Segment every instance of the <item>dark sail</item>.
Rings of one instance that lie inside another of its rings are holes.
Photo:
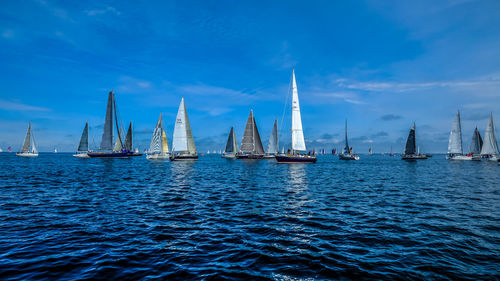
[[[234,133],[234,129],[235,128],[231,127],[230,134],[229,134],[225,150],[224,152],[227,153],[234,153],[236,152],[233,144],[234,142],[234,136],[233,138]]]
[[[22,152],[29,152],[31,144],[31,123],[30,121],[29,125],[25,138],[22,149]]]
[[[251,110],[250,114],[247,121],[242,141],[241,148],[241,152],[251,153],[256,154],[264,154],[264,151],[260,137],[257,127],[255,123],[255,119],[253,115],[253,110]]]
[[[414,123],[409,133],[408,138],[406,144],[405,150],[405,154],[415,154],[416,152],[416,148],[415,129],[415,123]]]
[[[483,141],[482,140],[481,136],[477,128],[478,127],[476,127],[473,134],[471,143],[470,148],[470,152],[479,155],[481,150]]]
[[[113,103],[114,105],[113,91],[109,92],[106,112],[104,128],[101,142],[100,147],[101,150],[112,150],[113,148]]]
[[[132,123],[131,121],[125,138],[124,147],[129,152],[133,150],[132,130]]]
[[[77,151],[88,151],[88,124],[87,122],[82,133],[79,145]]]

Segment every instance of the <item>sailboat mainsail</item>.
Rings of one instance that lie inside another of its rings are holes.
[[[415,130],[416,128],[415,123],[414,123],[410,130],[407,140],[405,148],[405,154],[410,155],[415,154],[416,152],[416,145]]]
[[[145,157],[148,159],[168,159],[169,149],[166,134],[163,128],[163,119],[161,113],[156,124],[151,141],[150,146],[148,153],[150,153]]]
[[[480,134],[478,129],[476,127],[473,134],[471,143],[470,148],[470,153],[473,153],[473,155],[479,155],[481,151],[481,149],[483,145],[483,141]]]
[[[243,137],[240,151],[244,153],[260,155],[264,155],[264,150],[256,124],[255,119],[253,114],[253,110],[251,110],[246,125]]]
[[[231,128],[226,145],[224,152],[224,154],[234,154],[238,151],[238,147],[234,130],[234,127],[231,127]]]
[[[271,135],[268,144],[267,149],[267,153],[270,154],[277,154],[279,153],[278,148],[279,150],[278,143],[278,137],[277,120],[275,120]]]
[[[177,115],[176,120],[173,137],[172,152],[192,155],[196,155],[196,150],[188,116],[187,113],[184,101],[182,97],[179,107]]]
[[[298,93],[294,69],[292,75],[292,149],[295,151],[306,151],[306,147],[303,132],[301,117],[300,108],[299,104]]]
[[[87,122],[82,133],[77,151],[80,152],[85,152],[89,150],[88,139],[88,122]]]
[[[29,125],[21,151],[25,153],[28,152],[30,152],[31,142],[31,123],[30,121]]]
[[[480,154],[486,156],[494,156],[498,155],[498,147],[495,135],[495,131],[493,121],[493,116],[491,112],[489,120],[485,133],[483,141],[483,145]]]
[[[348,143],[347,128],[347,120],[345,120],[345,141],[344,154],[346,154],[350,153],[350,148]]]
[[[162,153],[169,153],[169,149],[168,145],[167,136],[165,132],[166,131],[162,129]]]
[[[133,131],[132,126],[132,122],[130,122],[125,138],[124,146],[125,150],[129,151],[129,152],[133,151],[133,138],[132,133]]]
[[[104,128],[101,142],[100,146],[100,150],[112,150],[113,148],[113,112],[114,96],[113,91],[109,92],[106,112],[105,119]]]
[[[453,154],[462,155],[463,153],[462,142],[461,125],[460,118],[460,114],[458,111],[457,113],[453,123],[452,128],[450,132],[448,148],[448,154]]]

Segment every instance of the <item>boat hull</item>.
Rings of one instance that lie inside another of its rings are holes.
[[[258,154],[237,154],[236,157],[236,159],[264,159],[264,155]]]
[[[38,155],[38,153],[25,153],[20,152],[16,153],[17,156],[24,157],[37,157]]]
[[[86,154],[91,158],[127,158],[131,156],[131,153],[127,152],[90,152]]]
[[[460,155],[457,155],[453,156],[447,156],[446,159],[449,160],[467,161],[479,161],[482,159],[478,156],[472,156]]]
[[[262,158],[267,159],[275,159],[276,155],[264,155],[264,157]]]
[[[414,154],[408,155],[404,154],[406,155],[402,155],[402,160],[410,160],[408,161],[417,160],[423,160],[428,159],[428,156],[423,154],[417,154],[419,155]]]
[[[142,153],[137,152],[133,152],[128,156],[135,157],[141,156],[144,154]]]
[[[310,163],[316,163],[317,159],[315,156],[303,155],[276,155],[275,158],[276,159],[278,163],[283,164],[303,163],[305,164]]]
[[[342,160],[358,160],[360,159],[359,156],[351,154],[339,154],[339,159]]]
[[[146,157],[146,159],[153,160],[169,160],[170,158],[170,154],[147,154]]]
[[[80,158],[90,158],[87,153],[76,153],[78,154],[74,154],[73,157]]]
[[[222,154],[221,158],[222,156],[222,158],[231,159],[236,159],[236,155],[234,154]]]
[[[189,154],[173,154],[170,156],[170,160],[173,161],[191,161],[198,160],[198,155],[196,154],[193,155]]]

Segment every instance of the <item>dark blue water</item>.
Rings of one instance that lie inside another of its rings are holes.
[[[214,155],[202,157],[196,162],[150,162],[143,158],[127,159],[77,159],[68,154],[41,154],[37,159],[23,159],[11,154],[1,153],[0,161],[0,280],[36,279],[171,280],[203,279],[208,280],[251,280],[448,279],[490,280],[500,278],[500,166],[486,162],[449,162],[439,155],[425,161],[409,163],[397,157],[367,156],[356,162],[342,162],[331,156],[320,157],[316,165],[279,165],[272,161],[240,161],[222,159]]]

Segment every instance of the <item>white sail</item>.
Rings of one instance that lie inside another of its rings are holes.
[[[294,70],[293,69],[292,78],[292,149],[296,151],[305,151],[306,149],[303,133],[301,118],[298,94],[295,76]]]
[[[481,151],[481,155],[497,155],[498,153],[498,147],[495,135],[495,131],[493,121],[493,116],[491,112],[487,128],[486,129],[483,141],[483,145]]]
[[[275,120],[271,135],[268,142],[267,151],[268,154],[277,154],[278,152],[279,147],[278,146],[278,137],[277,124],[277,120]]]
[[[461,123],[460,118],[460,114],[458,111],[457,114],[454,120],[451,131],[450,132],[448,148],[448,153],[451,154],[463,154],[462,144]]]
[[[184,99],[182,97],[179,107],[174,130],[173,138],[172,151],[175,152],[187,152],[191,154],[196,154],[196,149],[193,138],[190,125],[185,106]]]

